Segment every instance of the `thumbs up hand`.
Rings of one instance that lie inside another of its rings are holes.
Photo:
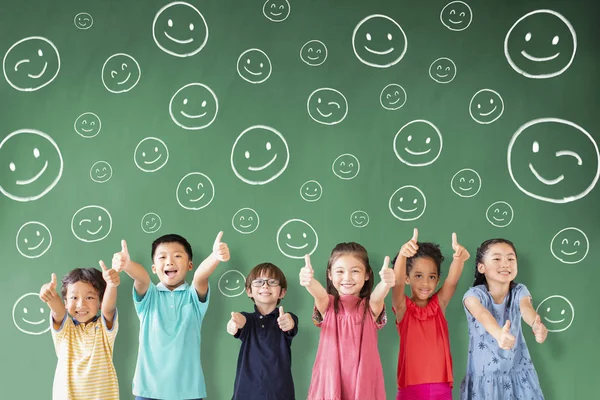
[[[120,278],[119,273],[115,268],[108,269],[105,264],[102,260],[99,261],[100,267],[101,267],[103,272],[102,273],[103,277],[107,284],[107,287],[111,287],[115,288],[119,286],[120,282]]]
[[[287,313],[284,313],[283,306],[279,306],[279,316],[277,320],[280,329],[284,332],[290,331],[294,328],[295,324],[291,314]]]
[[[40,298],[43,302],[48,303],[53,300],[58,298],[58,295],[56,291],[57,281],[56,274],[52,272],[51,277],[51,282],[44,284],[41,288],[39,295]]]
[[[230,253],[227,244],[221,241],[223,235],[223,231],[220,231],[217,236],[214,242],[212,255],[220,262],[227,262],[230,258]]]
[[[393,269],[389,268],[389,263],[390,259],[389,256],[385,256],[384,262],[382,268],[379,273],[382,281],[386,286],[386,287],[391,288],[395,285],[395,274]]]
[[[470,258],[470,254],[469,253],[463,246],[458,243],[456,233],[452,233],[452,248],[454,251],[453,257],[455,260],[462,261],[463,263],[469,259]]]
[[[516,338],[510,332],[510,324],[511,326],[510,320],[507,320],[500,333],[500,335],[497,339],[500,348],[506,350],[510,350],[514,346]]]
[[[538,343],[543,343],[546,339],[548,332],[547,328],[545,326],[541,321],[539,314],[538,314],[535,319],[533,324],[532,325],[533,332]]]
[[[401,247],[400,251],[400,255],[407,258],[413,257],[417,252],[419,248],[418,243],[417,245],[418,237],[418,229],[414,227],[412,238]]]
[[[125,240],[121,240],[121,244],[122,248],[120,252],[114,253],[112,261],[112,268],[118,272],[125,270],[127,264],[131,261],[126,242]]]
[[[237,312],[232,312],[231,314],[231,318],[228,323],[227,326],[227,332],[232,335],[235,335],[238,331],[240,329],[245,325],[245,318],[241,313]]]
[[[309,286],[314,278],[314,271],[312,267],[310,259],[310,255],[306,254],[305,257],[305,266],[301,269],[299,274],[300,282],[301,286]]]

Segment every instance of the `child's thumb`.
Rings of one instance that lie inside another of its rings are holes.
[[[538,314],[535,319],[533,324],[534,326],[541,323],[541,318],[539,314]]]
[[[305,266],[309,268],[311,270],[313,270],[310,259],[310,255],[308,254],[306,254],[304,258],[305,258]]]
[[[56,274],[54,273],[52,273],[51,276],[51,285],[56,286],[57,282]]]
[[[99,262],[99,263],[103,271],[108,271],[108,269],[105,264],[101,259]]]
[[[284,311],[283,306],[280,306],[279,309],[279,315],[281,318],[284,314]]]
[[[389,256],[386,256],[384,259],[383,265],[381,271],[384,271],[389,268],[389,263],[390,259]]]
[[[509,333],[511,324],[510,321],[511,320],[507,320],[503,328],[503,331],[507,333]]]

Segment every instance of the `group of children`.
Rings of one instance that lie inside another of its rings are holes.
[[[53,389],[53,399],[119,399],[117,375],[111,358],[118,327],[116,300],[119,273],[123,271],[133,279],[133,302],[140,321],[138,356],[132,390],[137,400],[194,400],[206,397],[206,388],[200,359],[201,325],[210,301],[209,277],[220,262],[229,261],[230,254],[220,232],[215,240],[211,254],[195,269],[191,286],[185,280],[187,272],[193,270],[191,246],[185,238],[172,234],[157,238],[152,245],[152,271],[161,281],[153,285],[145,268],[131,260],[124,240],[120,251],[114,254],[110,270],[100,261],[102,271],[92,268],[75,269],[63,277],[60,296],[55,276],[41,288],[40,297],[52,309],[51,331],[58,360]],[[313,322],[321,332],[307,400],[382,400],[386,398],[383,371],[378,349],[377,331],[387,324],[385,299],[392,288],[392,309],[400,339],[397,375],[397,400],[444,400],[452,398],[453,374],[446,309],[453,296],[469,253],[452,234],[453,259],[443,285],[437,290],[444,258],[437,244],[419,241],[417,228],[412,237],[400,248],[389,269],[389,256],[384,259],[377,285],[366,249],[356,242],[340,243],[333,250],[326,267],[326,288],[317,280],[308,254],[299,275],[300,282],[314,298]],[[543,343],[548,333],[532,305],[530,294],[525,286],[514,281],[517,275],[517,256],[515,246],[505,238],[484,241],[476,251],[474,285],[462,296],[469,329],[469,348],[466,374],[460,386],[461,399],[544,399],[521,327],[522,320],[530,326],[537,342]],[[296,398],[291,370],[291,342],[298,332],[298,318],[279,305],[288,290],[285,274],[274,264],[262,263],[252,269],[245,280],[246,293],[254,301],[254,312],[232,312],[226,328],[228,333],[241,340],[232,400],[292,400]],[[403,283],[411,287],[411,296],[406,296]]]

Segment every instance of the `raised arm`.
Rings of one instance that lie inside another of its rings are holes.
[[[143,297],[146,293],[151,282],[150,277],[148,273],[143,266],[131,260],[125,239],[121,241],[122,247],[121,252],[115,253],[112,260],[112,268],[118,272],[123,271],[134,280],[134,287],[138,296]]]
[[[317,309],[323,317],[329,305],[329,297],[326,290],[318,280],[314,279],[314,271],[312,267],[309,254],[305,255],[305,266],[301,268],[299,276],[301,285],[304,286],[313,297],[315,302],[315,305]]]
[[[532,327],[533,332],[538,343],[543,343],[546,339],[548,331],[544,324],[541,321],[540,315],[537,313],[533,307],[530,296],[525,296],[527,297],[522,298],[519,305],[522,317],[525,322]]]
[[[52,318],[53,322],[53,326],[55,330],[59,329],[66,314],[66,309],[64,304],[60,297],[56,291],[57,281],[56,274],[52,273],[50,282],[45,284],[41,287],[39,295],[40,299],[48,305],[51,311]]]
[[[496,320],[492,315],[481,303],[477,297],[469,296],[464,301],[465,306],[471,314],[484,328],[490,335],[496,339],[500,348],[506,350],[511,349],[515,343],[515,337],[510,332],[510,322],[508,319],[504,326],[500,327]]]
[[[444,312],[455,292],[461,275],[463,270],[464,264],[470,257],[469,253],[463,246],[458,243],[456,233],[452,233],[452,247],[454,251],[453,260],[449,269],[448,275],[442,287],[438,292],[438,299]]]
[[[389,268],[389,256],[386,256],[381,270],[380,271],[381,282],[376,286],[371,295],[369,304],[374,318],[376,321],[383,309],[385,299],[391,288],[395,286],[395,274],[394,270]]]
[[[223,234],[220,230],[213,244],[213,252],[199,265],[194,274],[193,281],[193,285],[201,300],[204,300],[208,290],[208,279],[220,262],[226,262],[231,258],[227,244],[221,241]]]
[[[102,275],[107,285],[103,297],[101,308],[101,312],[106,322],[106,325],[109,330],[113,328],[114,316],[116,312],[117,288],[120,283],[120,278],[119,273],[115,268],[108,269],[102,260],[99,263],[103,271]]]
[[[414,227],[412,238],[402,246],[395,261],[394,266],[395,280],[397,284],[392,289],[392,304],[395,311],[397,322],[401,321],[406,310],[405,293],[404,286],[406,279],[406,264],[407,258],[414,256],[419,248],[417,243],[418,237],[418,229]]]

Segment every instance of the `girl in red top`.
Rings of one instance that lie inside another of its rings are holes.
[[[418,231],[415,227],[412,239],[402,246],[398,255],[393,262],[397,285],[393,287],[393,308],[396,318],[396,324],[400,337],[400,347],[397,376],[398,391],[397,400],[451,400],[453,380],[452,365],[447,321],[445,317],[445,310],[455,291],[465,262],[470,256],[466,249],[457,242],[456,233],[452,234],[453,261],[443,286],[435,293],[440,277],[440,266],[444,259],[437,244],[426,242],[417,242]],[[411,297],[405,296],[401,281],[411,286]]]

